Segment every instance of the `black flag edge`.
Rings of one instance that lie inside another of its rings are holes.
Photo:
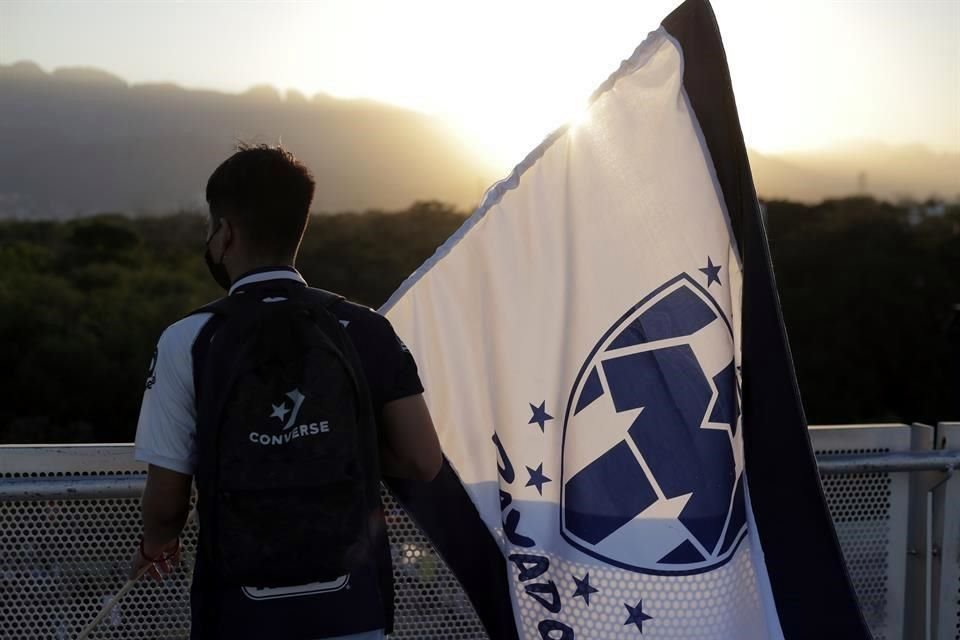
[[[742,329],[743,432],[747,479],[754,516],[780,622],[785,639],[818,638],[871,638],[857,602],[827,508],[808,432],[779,300],[763,216],[756,195],[719,28],[709,0],[687,0],[663,21],[662,26],[680,46],[684,61],[683,85],[708,149],[741,256],[743,271]]]
[[[384,477],[384,483],[409,516],[428,537],[435,549],[459,582],[491,639],[519,640],[509,588],[510,584],[506,559],[494,537],[485,524],[461,481],[445,456],[441,470],[434,480],[427,482]]]

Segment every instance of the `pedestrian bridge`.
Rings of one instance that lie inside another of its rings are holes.
[[[899,424],[819,426],[810,429],[828,503],[862,610],[876,640],[960,640],[960,470],[960,423],[942,423],[936,426]],[[57,446],[0,446],[0,639],[74,639],[125,581],[129,559],[140,531],[139,498],[145,478],[144,466],[132,460],[132,444]],[[394,639],[480,639],[487,638],[460,586],[429,543],[386,491],[384,495],[394,562],[397,618]],[[90,637],[104,639],[180,639],[188,637],[190,565],[197,531],[194,524],[185,533],[185,561],[174,577],[161,584],[143,579],[119,604]]]

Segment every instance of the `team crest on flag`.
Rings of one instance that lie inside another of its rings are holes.
[[[734,361],[732,326],[708,291],[685,272],[660,287],[628,311],[600,338],[578,375],[568,403],[564,425],[561,530],[564,540],[587,554],[621,568],[647,573],[680,574],[704,572],[728,560],[747,530],[740,478],[743,470],[742,460],[735,456],[739,417],[739,395]]]

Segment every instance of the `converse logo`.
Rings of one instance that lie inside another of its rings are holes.
[[[272,434],[255,432],[250,432],[249,439],[252,443],[266,446],[286,444],[296,439],[328,433],[330,429],[328,421],[306,422],[298,424],[298,417],[305,397],[299,389],[295,388],[285,394],[285,399],[279,404],[273,404],[269,418],[277,418],[283,425],[279,433]],[[292,404],[292,408],[288,406],[287,398]]]

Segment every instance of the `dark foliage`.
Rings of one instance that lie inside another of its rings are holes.
[[[146,372],[156,340],[165,326],[195,308],[223,294],[210,279],[202,258],[206,224],[204,216],[190,212],[167,217],[132,219],[115,214],[60,223],[0,222],[0,364],[4,375],[0,419],[0,443],[129,441],[133,438]],[[418,203],[405,212],[314,216],[310,223],[298,265],[309,282],[376,307],[463,222],[463,215],[442,204]]]
[[[146,370],[157,336],[171,321],[220,294],[201,261],[206,222],[201,214],[183,213],[167,217],[132,219],[116,214],[61,223],[9,222],[0,224],[0,363],[4,377],[0,417],[1,443],[129,441],[133,436]],[[960,323],[955,305],[960,302],[960,208],[897,207],[867,199],[847,199],[810,206],[775,201],[767,205],[769,229],[783,307],[809,420],[813,423],[892,421],[931,421],[960,417],[957,365],[960,361]],[[298,263],[308,281],[376,308],[463,222],[463,215],[440,203],[426,202],[400,212],[313,216]]]
[[[960,301],[960,207],[946,208],[936,203],[899,207],[864,198],[827,201],[812,207],[783,202],[768,202],[768,228],[783,310],[808,419],[812,424],[901,421],[933,422],[960,417],[960,383],[958,379],[960,324],[956,306]]]

